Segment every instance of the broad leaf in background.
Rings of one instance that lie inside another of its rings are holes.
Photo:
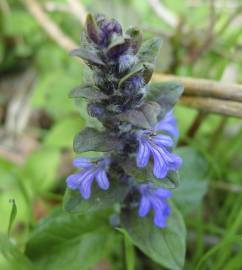
[[[147,99],[153,101],[155,101],[161,105],[162,111],[160,115],[160,119],[161,118],[165,115],[167,111],[171,110],[180,97],[184,89],[183,85],[181,83],[177,82],[163,82],[161,83],[154,83],[150,84],[148,93],[147,94]]]
[[[0,234],[0,253],[4,259],[4,270],[36,270],[39,268],[34,267],[29,259],[17,249],[17,247],[10,241],[6,235]]]
[[[73,104],[71,100],[67,100],[68,91],[73,88],[76,84],[80,83],[73,79],[73,74],[69,72],[69,76],[67,72],[62,70],[57,72],[48,72],[47,74],[43,74],[39,77],[34,89],[32,99],[31,97],[32,106],[35,108],[39,108],[46,111],[55,119],[61,119],[69,113],[73,113]],[[80,104],[79,110],[85,110],[85,106]],[[64,99],[67,102],[63,102]]]
[[[57,122],[49,132],[45,139],[44,143],[46,146],[50,146],[60,148],[72,148],[73,142],[73,134],[77,133],[79,130],[85,126],[85,121],[81,118],[79,116],[77,117],[72,116]]]
[[[26,178],[28,178],[31,186],[31,189],[39,192],[43,192],[49,188],[53,187],[56,178],[57,170],[60,160],[60,150],[50,147],[45,146],[40,149],[29,156],[28,159],[23,168],[23,172]]]
[[[121,218],[121,223],[128,233],[129,236],[135,246],[142,250],[145,254],[156,262],[167,268],[174,270],[182,270],[183,268],[185,256],[185,247],[186,231],[183,219],[180,213],[172,203],[171,206],[171,214],[168,219],[167,227],[162,229],[157,227],[153,224],[152,217],[148,216],[141,219],[138,215],[137,210],[135,211],[125,212],[124,209]]]
[[[113,138],[108,134],[105,132],[101,132],[93,128],[91,128],[87,127],[76,135],[74,139],[73,147],[75,152],[80,153],[80,152],[95,151],[105,152],[113,149],[119,147],[119,141],[116,140],[118,139]]]
[[[181,147],[176,150],[176,152],[183,160],[183,164],[180,170],[180,184],[177,189],[174,190],[174,194],[173,196],[177,206],[182,212],[186,213],[190,212],[196,208],[201,202],[203,198],[207,191],[208,183],[208,163],[204,157],[200,153],[194,149],[190,147]]]
[[[69,212],[76,212],[80,214],[87,214],[91,212],[104,210],[105,209],[109,209],[113,207],[115,203],[122,202],[128,193],[129,187],[125,184],[122,185],[119,181],[112,181],[110,184],[110,188],[106,191],[102,190],[96,186],[93,188],[91,196],[88,200],[83,199],[79,191],[67,189],[64,198],[64,203],[63,205],[65,210]]]
[[[36,226],[30,237],[26,247],[26,253],[33,263],[41,269],[62,270],[75,270],[79,269],[84,270],[89,269],[97,263],[101,258],[109,253],[112,248],[112,245],[116,243],[114,233],[112,229],[108,224],[107,217],[86,215],[72,215],[65,213],[58,209]]]

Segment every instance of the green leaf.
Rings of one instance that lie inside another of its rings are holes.
[[[129,48],[130,44],[130,38],[125,37],[125,38],[118,36],[109,46],[107,49],[106,53],[108,57],[113,58],[111,57],[116,57],[123,53],[124,52]]]
[[[125,82],[130,79],[134,76],[137,75],[137,74],[142,72],[144,68],[144,66],[140,64],[136,65],[131,71],[131,72],[126,75],[122,78],[121,79],[118,84],[118,88],[121,88],[123,86],[124,82]]]
[[[11,229],[16,217],[17,213],[17,207],[14,199],[12,199],[8,202],[12,203],[12,207],[9,220],[8,231],[8,237],[10,234]]]
[[[143,66],[144,66],[143,75],[142,74],[145,83],[147,84],[151,80],[154,69],[154,65],[149,63],[144,63]]]
[[[103,99],[107,99],[108,97],[104,94],[94,85],[86,84],[87,85],[83,85],[76,87],[70,92],[69,97],[74,98],[85,98],[89,100],[96,101]]]
[[[157,37],[144,41],[138,53],[138,57],[141,63],[142,62],[147,62],[153,64],[155,64],[156,56],[157,58],[161,45],[161,39]]]
[[[161,117],[165,115],[165,113],[171,109],[173,107],[180,97],[184,89],[183,85],[181,83],[177,82],[165,82],[161,83],[154,83],[150,84],[148,93],[146,97],[148,101],[149,100],[155,101],[160,104],[160,105],[162,109],[162,113]]]
[[[73,145],[74,151],[78,153],[82,152],[93,151],[98,151],[103,152],[110,151],[120,146],[120,142],[116,139],[111,137],[110,135],[105,132],[101,132],[96,130],[96,129],[87,127],[76,135],[74,139],[74,143]]]
[[[152,129],[157,121],[157,117],[160,113],[161,109],[158,103],[154,102],[146,102],[139,108],[135,110],[128,111],[124,113],[119,114],[117,117],[119,120],[131,123],[134,126],[146,129]]]
[[[134,54],[136,54],[140,47],[142,42],[143,37],[142,36],[142,32],[136,27],[130,27],[126,32],[126,34],[130,36],[131,38],[131,47]]]
[[[98,27],[95,20],[91,14],[88,14],[86,20],[86,27],[87,33],[90,39],[96,43],[100,42],[99,41],[99,34]]]
[[[124,170],[127,174],[132,176],[138,181],[142,183],[151,183],[156,186],[159,187],[164,187],[169,189],[173,189],[177,187],[180,183],[180,179],[179,172],[177,171],[170,171],[166,177],[167,178],[160,179],[156,178],[153,174],[153,165],[151,162],[144,168],[137,168],[136,164],[134,160],[128,160],[127,162],[125,161],[121,163],[120,164]]]
[[[24,177],[29,178],[29,185],[31,185],[33,191],[42,192],[50,188],[55,184],[55,180],[60,159],[60,151],[51,147],[42,147],[42,148],[30,155],[28,159],[23,168],[23,172],[26,176]]]
[[[185,247],[186,231],[183,219],[180,213],[172,203],[171,206],[171,214],[168,219],[167,227],[162,229],[155,226],[153,223],[151,216],[149,216],[142,218],[138,216],[137,210],[122,212],[121,217],[121,223],[128,233],[128,234],[134,245],[144,252],[150,258],[161,265],[169,269],[176,270],[182,270],[183,268],[185,256]]]
[[[78,117],[72,117],[65,118],[57,122],[49,132],[46,137],[44,143],[44,145],[49,146],[60,148],[72,148],[73,142],[73,138],[74,134],[78,132],[79,130],[85,126],[85,122],[82,118]]]
[[[68,189],[66,191],[63,204],[65,210],[69,212],[76,212],[80,214],[87,214],[91,212],[100,211],[105,209],[109,209],[113,207],[115,203],[122,202],[126,196],[129,190],[129,187],[121,182],[115,179],[115,181],[111,181],[109,190],[105,191],[94,185],[91,196],[88,200],[83,199],[79,191],[75,191]]]
[[[28,258],[18,250],[16,246],[10,241],[6,235],[0,234],[0,252],[5,259],[8,267],[10,267],[6,269],[17,270],[36,270]]]
[[[89,269],[95,265],[100,259],[109,253],[115,242],[114,234],[107,221],[108,219],[107,215],[103,216],[81,215],[71,215],[58,210],[57,210],[40,223],[39,223],[30,236],[26,248],[26,254],[32,261],[36,265],[41,269],[61,270],[80,269],[84,270]]]
[[[79,48],[71,51],[70,55],[72,56],[76,56],[81,58],[85,61],[86,61],[90,64],[100,66],[105,66],[105,64],[99,57],[96,53],[88,49],[84,48]]]
[[[183,164],[180,170],[180,179],[181,179],[179,187],[174,191],[174,199],[179,209],[185,213],[189,213],[190,212],[198,207],[207,191],[208,185],[208,163],[204,157],[200,153],[194,149],[189,147],[181,147],[176,150],[176,152],[183,160]]]

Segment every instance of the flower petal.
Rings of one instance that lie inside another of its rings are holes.
[[[139,145],[138,152],[136,156],[136,161],[137,167],[141,167],[139,168],[145,167],[148,163],[150,156],[150,152],[149,148],[148,143],[147,144],[144,140],[140,139],[139,141]]]
[[[157,131],[164,131],[166,132],[175,138],[178,138],[179,134],[177,127],[176,119],[174,118],[172,110],[168,112],[167,113],[163,119],[156,124],[154,129]]]
[[[173,142],[172,138],[166,135],[160,134],[157,135],[153,137],[152,136],[152,141],[156,144],[160,146],[172,147],[173,146]]]
[[[75,167],[82,168],[86,168],[92,166],[92,163],[90,158],[82,157],[78,157],[74,159],[73,162],[73,166]]]
[[[67,186],[71,189],[78,189],[80,184],[81,173],[76,173],[78,174],[73,174],[67,177],[66,182]]]
[[[158,198],[153,198],[152,200],[152,204],[154,211],[154,219],[153,219],[156,226],[162,228],[166,227],[167,224],[166,223],[167,218],[170,214],[170,209],[169,204],[165,201]]]
[[[180,167],[182,163],[182,159],[177,155],[168,151],[169,150],[163,149],[163,155],[169,168],[169,170],[176,170]]]
[[[142,197],[140,202],[139,211],[139,216],[142,217],[146,216],[150,210],[151,206],[151,204],[148,198],[149,197],[143,196]]]
[[[165,177],[166,176],[168,172],[168,168],[163,156],[163,149],[161,147],[157,146],[158,147],[152,148],[153,160],[154,158],[153,172],[154,176],[161,179]]]
[[[90,197],[91,191],[91,186],[95,176],[96,171],[94,169],[90,169],[83,172],[81,178],[80,186],[79,188],[80,192],[84,199],[88,199]]]
[[[107,190],[109,187],[109,181],[106,174],[105,170],[99,170],[96,175],[96,179],[99,187],[104,190]]]
[[[155,192],[155,196],[156,194],[159,198],[164,199],[172,197],[172,192],[170,190],[162,188],[158,188]]]

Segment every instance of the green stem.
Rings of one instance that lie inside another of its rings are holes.
[[[134,247],[128,236],[129,235],[124,234],[124,248],[125,258],[126,266],[126,270],[134,270],[135,268],[135,252]]]

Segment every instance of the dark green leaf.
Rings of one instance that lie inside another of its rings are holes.
[[[180,183],[180,179],[179,172],[170,171],[166,177],[167,178],[160,179],[156,178],[153,174],[153,165],[151,162],[144,168],[137,168],[136,164],[134,160],[128,160],[127,162],[125,161],[121,163],[120,164],[124,170],[127,174],[132,176],[138,181],[144,183],[148,182],[158,187],[164,187],[169,189],[173,189],[177,187]]]
[[[104,152],[113,150],[114,149],[119,147],[120,146],[120,142],[116,139],[111,137],[110,135],[105,132],[101,132],[93,128],[88,127],[83,130],[76,135],[74,139],[73,147],[75,152],[80,153],[78,152],[97,151]]]
[[[154,83],[150,84],[150,87],[146,97],[148,100],[152,100],[155,101],[161,105],[162,111],[161,116],[160,114],[161,119],[165,114],[168,111],[173,107],[180,97],[184,89],[183,85],[181,83],[177,82],[164,82],[162,83]]]
[[[17,207],[14,199],[12,199],[8,202],[12,203],[12,207],[9,220],[8,231],[8,235],[10,235],[10,233],[11,229],[16,217],[17,213]]]
[[[207,191],[208,185],[208,163],[204,157],[197,151],[189,147],[183,147],[177,149],[177,153],[183,160],[183,164],[180,170],[180,174],[181,182],[178,188],[174,192],[174,199],[177,203],[178,208],[185,213],[188,213],[195,209],[201,202],[203,198]]]
[[[85,98],[89,100],[95,101],[96,100],[106,99],[108,97],[100,91],[95,85],[85,84],[87,85],[81,85],[77,87],[76,87],[70,92],[69,97],[74,98]]]
[[[136,54],[140,47],[142,42],[142,38],[143,39],[141,31],[136,27],[132,27],[130,28],[126,31],[127,32],[125,33],[131,37],[131,47],[134,54]]]
[[[0,251],[2,255],[5,259],[7,264],[7,269],[16,270],[36,270],[39,268],[34,268],[34,267],[27,257],[19,251],[15,245],[9,240],[7,236],[0,234]]]
[[[136,65],[129,74],[126,75],[119,81],[118,88],[121,88],[123,86],[124,82],[125,82],[130,79],[134,76],[140,73],[141,74],[144,69],[144,66],[139,64],[140,65]]]
[[[81,215],[71,215],[60,211],[56,211],[37,225],[37,226],[30,236],[28,243],[27,241],[26,252],[27,256],[32,260],[34,264],[40,267],[40,269],[62,270],[79,269],[84,270],[89,269],[99,261],[104,256],[109,253],[115,241],[114,235],[112,230],[109,226],[107,221],[108,219],[107,215],[103,216]]]
[[[154,126],[157,122],[157,117],[159,114],[161,110],[161,108],[157,102],[152,101],[148,102],[147,100],[139,109],[141,111],[142,111],[145,117],[149,123],[151,127],[155,127]]]
[[[150,82],[148,81],[150,81],[154,70],[154,66],[153,64],[145,63],[144,62],[143,78],[146,84]]]
[[[153,224],[152,218],[153,217],[149,216],[142,218],[138,216],[137,210],[130,211],[130,212],[123,210],[121,217],[121,223],[127,231],[132,242],[148,256],[156,262],[167,268],[174,270],[181,270],[183,269],[185,254],[185,247],[186,231],[183,219],[179,211],[171,203],[171,214],[168,219],[168,223],[166,228],[162,229],[157,227]]]
[[[129,111],[128,111],[117,116],[119,120],[128,122],[137,127],[143,128],[146,129],[152,129],[157,121],[157,117],[160,113],[161,109],[158,103],[154,102],[147,102],[138,109]]]
[[[123,53],[129,48],[130,44],[130,39],[128,38],[118,37],[111,43],[107,49],[106,53],[109,58],[110,56],[110,58],[119,56]]]
[[[128,186],[115,179],[115,181],[111,181],[109,190],[105,191],[102,190],[98,187],[94,185],[90,199],[87,200],[83,199],[79,191],[75,191],[67,189],[64,198],[64,210],[71,212],[77,212],[80,214],[87,214],[91,212],[100,211],[105,209],[112,208],[115,203],[122,202],[126,196],[129,190]]]
[[[153,64],[155,64],[155,61],[160,49],[161,43],[161,39],[156,37],[148,40],[147,40],[142,44],[140,49],[138,53],[138,57],[141,63],[142,62],[147,62]]]
[[[105,66],[105,63],[100,59],[96,53],[88,49],[84,48],[79,48],[71,51],[70,55],[72,56],[76,56],[81,58],[85,61],[86,61],[90,64],[100,66]]]
[[[90,39],[96,43],[100,42],[99,41],[99,33],[97,25],[95,20],[91,14],[88,14],[86,20],[86,27],[87,33]]]

